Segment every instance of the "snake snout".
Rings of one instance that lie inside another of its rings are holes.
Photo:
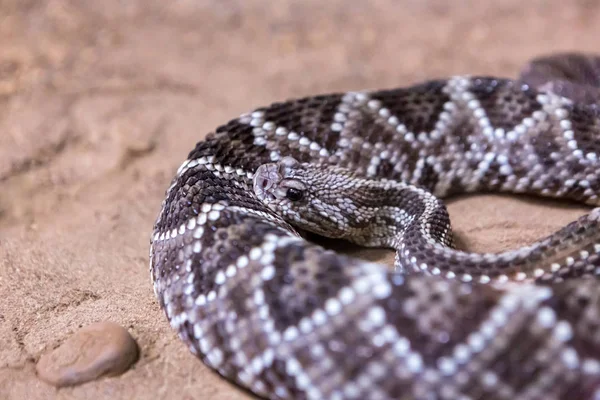
[[[277,170],[277,166],[273,164],[264,164],[257,168],[253,181],[253,189],[256,195],[262,200],[270,199],[269,200],[274,199],[273,191],[282,178]]]

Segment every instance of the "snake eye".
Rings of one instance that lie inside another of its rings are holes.
[[[298,201],[302,199],[304,195],[304,191],[294,188],[288,188],[286,192],[286,197],[291,201]]]

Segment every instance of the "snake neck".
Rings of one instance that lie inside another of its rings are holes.
[[[589,258],[589,254],[595,254],[600,242],[600,233],[596,230],[600,216],[600,207],[596,209],[553,234],[527,246],[498,253],[473,253],[455,248],[448,211],[443,202],[424,189],[396,181],[364,179],[360,186],[345,194],[344,198],[351,198],[350,204],[355,208],[352,213],[358,217],[350,219],[344,238],[359,245],[371,247],[386,247],[396,249],[395,266],[396,270],[403,273],[414,273],[444,276],[450,278],[458,278],[466,282],[478,281],[483,283],[517,281],[545,281],[592,274],[596,273],[596,263]]]
[[[342,238],[363,246],[372,247],[383,247],[399,250],[404,237],[413,230],[419,228],[423,221],[427,221],[427,237],[434,241],[442,246],[453,247],[453,243],[450,228],[450,219],[445,205],[437,198],[427,191],[419,187],[387,179],[361,179],[360,184],[351,187],[341,193],[338,202],[339,212],[347,216],[341,229]]]

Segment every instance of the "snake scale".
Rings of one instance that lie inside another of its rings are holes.
[[[538,60],[529,71],[529,81],[466,76],[435,80],[399,89],[341,93],[296,99],[258,108],[217,128],[198,144],[178,170],[166,194],[151,240],[150,269],[155,292],[171,325],[194,354],[228,380],[264,399],[600,399],[600,207],[600,151],[600,112],[597,107],[596,83],[580,75],[600,68],[580,65],[581,55],[560,55]],[[565,199],[589,205],[591,212],[549,236],[517,250],[486,254],[470,253],[455,248],[448,214],[441,199],[454,194],[480,192],[520,193]],[[306,232],[347,240],[361,246],[391,247],[396,250],[395,269],[336,253],[306,239]],[[549,82],[526,83],[541,77]]]

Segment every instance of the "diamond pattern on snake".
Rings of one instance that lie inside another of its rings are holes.
[[[600,112],[594,103],[521,81],[483,77],[459,76],[398,89],[342,93],[296,99],[253,110],[221,126],[196,145],[171,182],[155,225],[150,252],[150,270],[156,295],[171,325],[194,354],[226,379],[266,399],[591,399],[600,397],[600,207]],[[526,247],[494,254],[471,253],[455,248],[450,221],[443,199],[455,194],[484,192],[538,195],[588,204],[591,212],[554,233]],[[306,231],[367,246],[396,249],[394,269],[333,252],[305,239]]]

